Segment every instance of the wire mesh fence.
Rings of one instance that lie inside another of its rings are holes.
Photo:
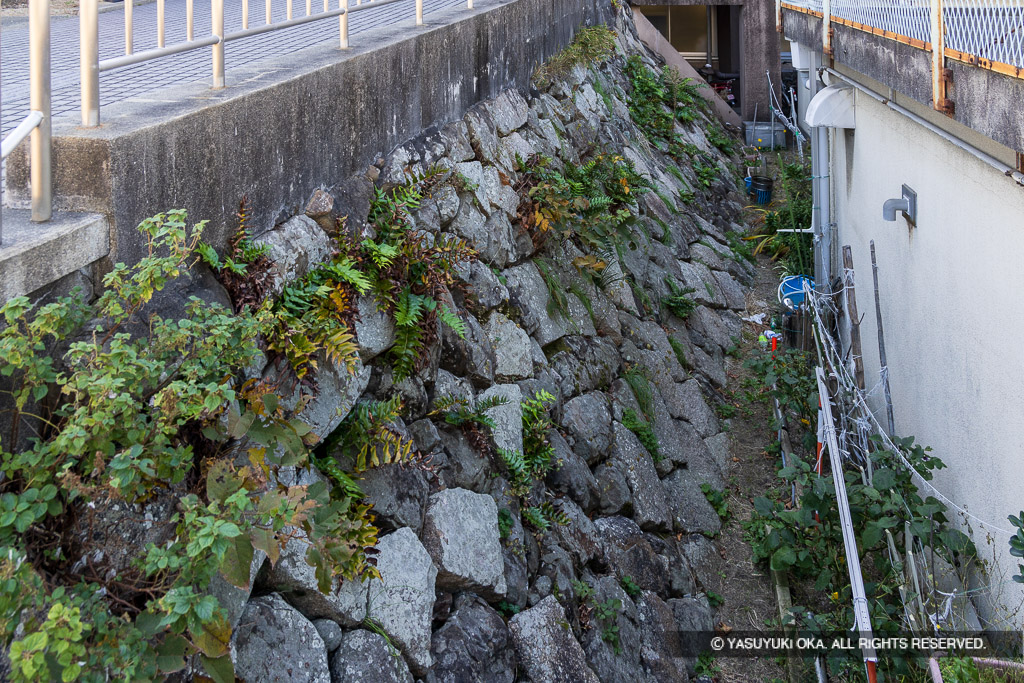
[[[945,42],[947,49],[961,53],[967,57],[974,57],[1004,64],[1024,70],[1024,0],[944,0],[943,5],[943,21],[945,28]]]
[[[888,33],[923,43],[931,43],[930,16],[930,0],[833,0],[831,6],[832,16],[854,23],[882,30]]]
[[[831,17],[838,21],[922,47],[932,42],[931,12],[933,2],[941,2],[943,33],[947,55],[971,63],[1024,77],[1024,0],[832,0],[830,4]],[[797,8],[820,15],[823,11],[822,0],[783,0],[783,7]]]

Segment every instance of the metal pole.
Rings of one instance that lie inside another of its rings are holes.
[[[272,0],[266,0],[265,7],[265,23],[268,25],[272,23]]]
[[[286,0],[286,19],[290,21],[293,17],[293,0]]]
[[[467,8],[471,10],[474,8],[473,1],[474,0],[467,0]]]
[[[161,48],[165,46],[165,0],[157,0],[157,46]]]
[[[194,41],[194,0],[187,0],[186,5],[186,37],[187,41]],[[247,7],[243,10],[243,11],[247,11]]]
[[[415,5],[416,13],[416,25],[423,25],[423,0],[416,0],[416,7]]]
[[[99,80],[98,21],[98,0],[82,0],[80,6],[80,69],[81,91],[82,123],[83,127],[95,127],[99,125]]]
[[[50,63],[50,0],[30,0],[30,109],[43,115],[39,125],[32,131],[30,144],[31,218],[32,222],[45,222],[51,218],[52,184],[51,179],[51,120]]]
[[[880,364],[887,412],[887,418],[890,438],[895,436],[893,407],[889,382],[883,328],[882,316],[880,306],[878,275],[874,241],[870,240],[870,250],[874,284],[874,292]]]
[[[125,54],[130,56],[133,52],[133,8],[134,0],[125,0]]]
[[[242,26],[243,30],[248,29],[249,25],[249,0],[243,0],[242,11]]]
[[[344,9],[345,13],[341,14],[339,18],[340,26],[340,45],[341,49],[349,49],[349,43],[348,8],[348,0],[339,0],[339,4],[340,8]]]
[[[213,89],[220,89],[225,87],[224,42],[223,40],[224,34],[224,0],[212,0],[212,31],[220,40],[212,46]]]
[[[312,0],[306,0],[306,16],[310,16],[312,13]]]

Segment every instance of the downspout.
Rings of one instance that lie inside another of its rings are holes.
[[[849,84],[861,92],[871,97],[896,112],[901,114],[962,150],[966,151],[1010,178],[1020,185],[1024,186],[1024,174],[941,128],[931,123],[887,98],[878,94],[849,78],[830,68],[825,68],[824,71],[837,78]]]
[[[816,127],[811,137],[812,149],[812,192],[813,196],[812,225],[814,232],[815,281],[818,287],[826,288],[831,277],[831,222],[829,167],[829,136],[827,127]],[[808,80],[810,102],[820,89],[819,71],[822,67],[820,53],[811,50]]]

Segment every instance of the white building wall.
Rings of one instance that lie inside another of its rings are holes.
[[[856,95],[856,131],[832,130],[832,193],[838,245],[852,245],[867,388],[880,380],[869,241],[876,242],[881,305],[897,432],[933,449],[949,468],[937,473],[933,482],[938,489],[979,518],[1009,530],[1007,516],[1024,510],[1024,189],[983,162],[859,91]],[[995,584],[995,590],[978,605],[983,617],[997,624],[1009,615],[1019,628],[1024,624],[1024,589],[1009,581],[1018,564],[1008,553],[1008,535],[969,520],[982,558],[992,564],[987,576],[973,575],[975,586]],[[884,200],[900,196],[904,182],[918,193],[917,227],[910,231],[902,216],[894,223],[881,219]],[[885,425],[884,401],[880,387],[873,396],[876,417]]]

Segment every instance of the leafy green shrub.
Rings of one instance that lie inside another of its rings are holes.
[[[874,475],[870,484],[856,471],[843,472],[861,563],[872,567],[872,580],[865,584],[873,629],[881,637],[898,633],[903,627],[902,568],[892,565],[885,533],[889,530],[897,547],[904,547],[906,527],[917,539],[934,539],[932,547],[942,549],[951,562],[958,554],[971,559],[977,551],[968,537],[950,526],[943,503],[930,496],[922,498],[909,471],[895,453],[887,450],[877,436],[871,442]],[[772,570],[786,571],[796,578],[814,579],[813,590],[834,595],[832,607],[815,613],[800,612],[805,626],[826,629],[839,628],[853,619],[853,606],[839,596],[850,596],[840,520],[831,476],[818,477],[809,463],[789,453],[788,466],[780,470],[780,476],[803,491],[798,507],[792,509],[777,500],[761,497],[754,500],[756,514],[744,527],[756,561],[766,562]],[[903,455],[927,481],[943,464],[910,438],[894,440]],[[897,656],[885,665],[903,671],[907,664]]]
[[[597,621],[600,628],[602,640],[611,644],[616,655],[621,654],[621,647],[619,637],[619,629],[617,624],[618,616],[622,611],[623,607],[620,599],[615,598],[602,602],[598,602],[593,588],[588,584],[580,580],[573,580],[572,585],[575,596],[580,602],[583,618],[584,628],[592,628],[591,615]]]
[[[711,144],[725,154],[730,156],[735,152],[736,138],[726,132],[718,125],[708,127],[705,131],[706,136],[710,144]]]
[[[1024,511],[1021,511],[1020,515],[1016,517],[1011,515],[1007,518],[1016,529],[1015,533],[1010,540],[1010,551],[1012,556],[1020,558],[1024,558]],[[1024,565],[1019,564],[1018,567],[1019,574],[1013,576],[1013,581],[1019,583],[1024,583]]]
[[[727,519],[729,514],[729,506],[724,492],[718,490],[709,484],[703,482],[700,487],[707,500],[717,514],[723,521]]]
[[[623,589],[631,598],[635,598],[639,596],[642,590],[640,586],[635,582],[631,576],[626,575],[621,578],[620,583]]]
[[[0,630],[10,644],[12,673],[16,680],[150,680],[185,667],[184,657],[197,653],[208,674],[218,681],[234,680],[227,648],[231,630],[221,606],[205,591],[218,571],[235,586],[248,587],[251,560],[257,548],[275,560],[280,554],[280,534],[285,527],[300,527],[312,543],[308,556],[325,591],[334,575],[352,578],[377,571],[365,561],[365,550],[377,540],[366,506],[346,494],[331,497],[324,483],[292,488],[267,483],[280,466],[303,466],[308,460],[309,427],[287,415],[269,383],[235,379],[261,356],[256,342],[278,324],[271,304],[243,307],[236,313],[193,297],[179,320],[149,314],[148,324],[136,325],[154,295],[195,262],[204,222],[187,231],[185,211],[173,211],[143,221],[139,228],[149,241],[148,255],[131,267],[118,263],[104,279],[104,293],[89,305],[76,294],[36,309],[25,296],[12,299],[0,307],[6,326],[0,333],[0,373],[10,386],[12,428],[0,457]],[[102,546],[90,536],[76,536],[76,522],[110,499],[139,504],[163,493],[178,499],[169,541],[142,549],[127,570],[118,570],[95,554]],[[26,443],[17,432],[23,422],[39,430]]]
[[[595,65],[610,58],[615,52],[616,33],[602,24],[589,27],[581,27],[572,42],[565,48],[537,69],[533,75],[534,82],[540,88],[549,87],[554,80],[568,75],[578,65]]]
[[[756,233],[743,239],[755,244],[752,254],[769,254],[773,261],[781,261],[789,273],[808,274],[813,267],[813,246],[810,234],[798,232],[780,232],[780,230],[804,230],[810,227],[813,208],[813,199],[809,167],[800,163],[784,163],[780,161],[779,172],[780,180],[776,185],[777,189],[771,207],[760,209],[763,225]]]
[[[542,389],[531,399],[524,400],[521,405],[522,411],[523,453],[506,449],[498,449],[499,455],[503,461],[509,474],[511,488],[514,494],[522,496],[529,492],[535,481],[542,479],[555,463],[555,452],[547,436],[553,426],[548,413],[549,407],[555,400],[554,396]]]

